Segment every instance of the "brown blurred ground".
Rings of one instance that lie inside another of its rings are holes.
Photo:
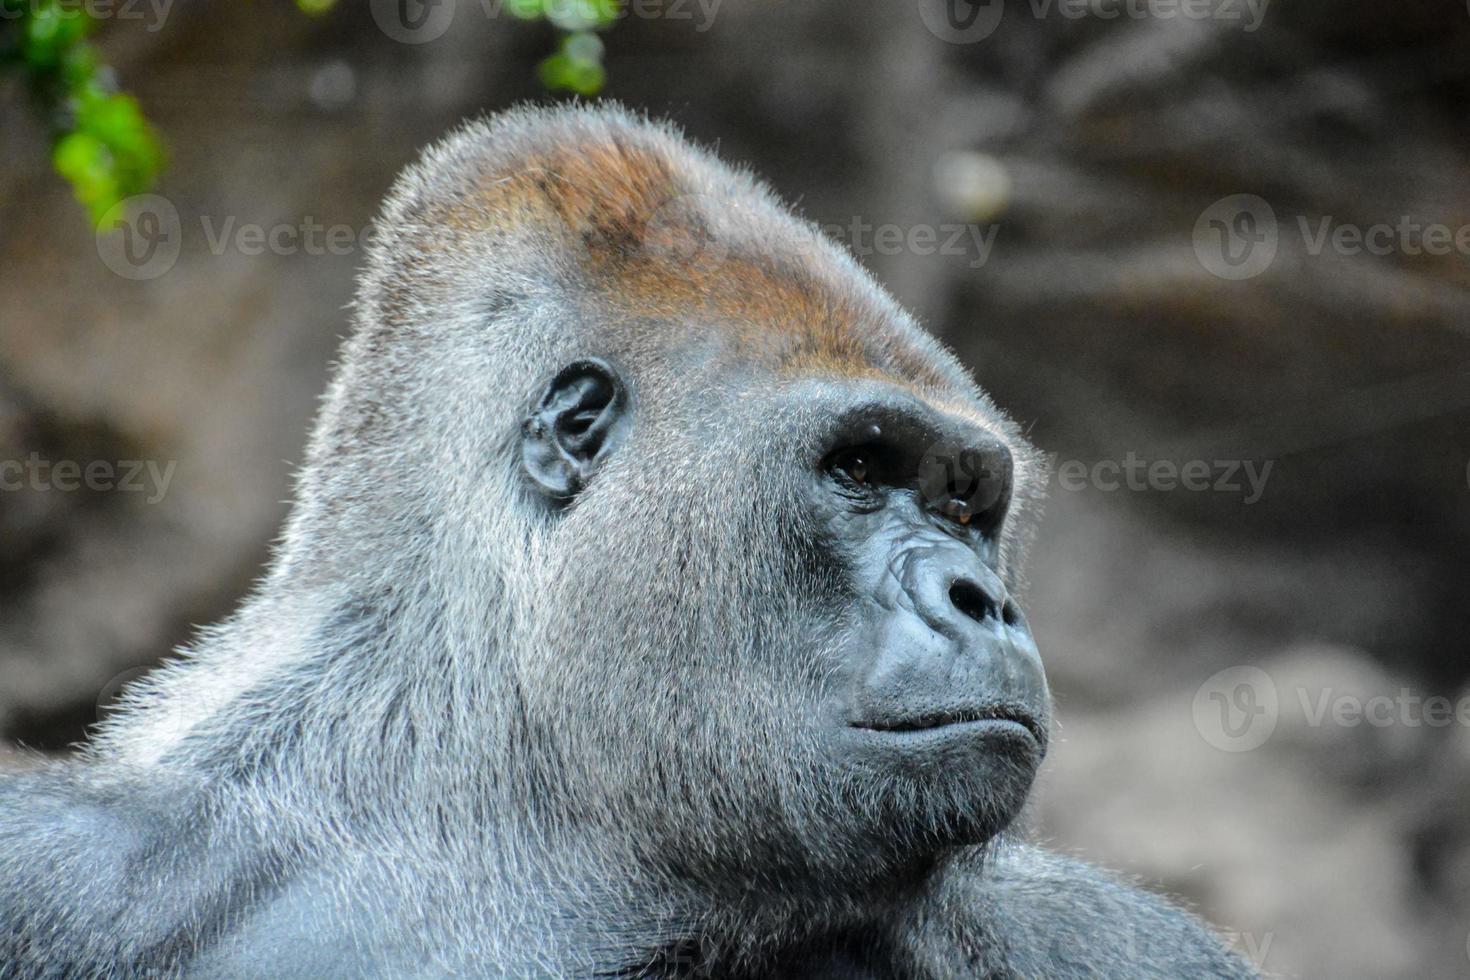
[[[1230,491],[1054,489],[1032,560],[1029,607],[1057,694],[1062,736],[1044,776],[1034,823],[1055,845],[1138,875],[1191,901],[1283,976],[1404,978],[1470,976],[1470,732],[1463,726],[1325,724],[1301,707],[1321,696],[1466,695],[1470,669],[1470,256],[1309,254],[1295,221],[1470,223],[1470,12],[1462,5],[1277,0],[1254,32],[1223,19],[1066,17],[1011,0],[995,34],[973,44],[942,43],[909,3],[724,1],[704,32],[690,21],[629,19],[609,34],[609,95],[673,119],[761,173],[821,224],[996,229],[989,255],[870,254],[863,259],[967,359],[979,378],[1060,462],[1140,459],[1272,461],[1258,501]],[[0,86],[6,164],[0,183],[0,458],[177,461],[166,494],[16,490],[0,496],[0,734],[51,751],[80,738],[119,676],[150,663],[233,606],[265,559],[350,297],[357,254],[213,252],[201,222],[365,227],[395,172],[457,119],[538,95],[532,67],[550,40],[539,28],[488,19],[462,0],[450,31],[429,45],[396,44],[354,3],[317,22],[281,5],[179,2],[157,32],[119,21],[104,33],[106,53],[167,137],[173,161],[158,190],[182,216],[183,252],[167,274],[134,282],[105,267],[86,221],[47,166],[44,136],[18,88]],[[1242,192],[1266,199],[1282,228],[1276,261],[1249,281],[1219,279],[1196,257],[1195,222],[1215,200]],[[1202,735],[1195,694],[1217,670],[1261,666],[1280,695],[1280,719],[1268,742],[1249,752],[1221,752]]]

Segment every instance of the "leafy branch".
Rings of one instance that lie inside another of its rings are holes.
[[[89,37],[96,24],[83,10],[62,0],[0,0],[0,71],[20,71],[37,108],[51,129],[53,167],[67,182],[95,224],[119,201],[148,190],[165,165],[165,153],[157,132],[147,120],[134,97],[118,89],[113,71],[100,61]],[[538,75],[546,89],[592,96],[606,84],[602,42],[597,33],[614,24],[625,0],[504,0],[504,9],[519,20],[549,22],[560,34],[556,50],[538,64]],[[298,8],[311,16],[322,16],[336,6],[336,0],[295,0]]]
[[[112,71],[100,62],[88,37],[95,22],[80,10],[64,8],[58,0],[0,0],[0,68],[21,70],[27,78],[29,90],[51,129],[53,166],[68,182],[95,224],[118,200],[147,190],[163,166],[164,154],[159,139],[132,96],[117,91]]]

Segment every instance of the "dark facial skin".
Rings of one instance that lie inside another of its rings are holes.
[[[1050,701],[1038,650],[1022,614],[997,571],[1000,535],[1010,500],[1013,464],[1006,446],[989,431],[916,402],[856,409],[843,423],[814,491],[814,502],[853,578],[855,628],[851,630],[826,710],[834,751],[854,764],[941,790],[958,802],[979,789],[986,803],[954,814],[945,835],[962,842],[980,842],[997,833],[1019,811],[1046,748]]]
[[[975,422],[936,410],[916,398],[858,399],[832,420],[816,465],[792,461],[808,468],[806,498],[834,564],[844,569],[851,598],[843,641],[812,723],[836,768],[864,772],[885,784],[907,784],[926,799],[947,801],[926,828],[951,844],[982,842],[997,833],[1019,812],[1047,746],[1050,700],[1041,662],[1029,628],[998,571],[1000,543],[1012,490],[1012,459],[1003,441]],[[524,472],[553,506],[561,506],[591,479],[629,426],[623,383],[610,364],[590,358],[569,365],[553,378],[523,427]],[[895,813],[889,827],[913,823],[916,813]]]

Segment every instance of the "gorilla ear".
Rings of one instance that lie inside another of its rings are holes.
[[[627,395],[619,376],[608,364],[596,359],[584,359],[566,366],[551,380],[537,406],[529,415],[522,426],[522,454],[524,470],[535,487],[547,496],[559,502],[568,502],[587,485],[601,460],[609,453],[625,426]]]

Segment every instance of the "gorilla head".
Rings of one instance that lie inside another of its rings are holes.
[[[382,215],[345,353],[309,451],[287,535],[269,580],[229,633],[254,637],[250,651],[215,650],[214,662],[238,662],[230,688],[161,698],[147,746],[154,756],[214,732],[241,773],[290,769],[319,784],[306,798],[336,800],[335,821],[415,820],[417,847],[468,824],[485,828],[486,848],[532,840],[709,894],[825,891],[924,872],[945,848],[990,839],[1019,812],[1046,746],[1049,698],[1035,645],[1012,596],[1020,514],[1038,480],[1034,453],[944,349],[918,328],[844,251],[789,214],[764,187],[657,126],[621,113],[572,109],[511,114],[456,134],[405,175]],[[163,677],[161,690],[188,683],[188,665]]]

